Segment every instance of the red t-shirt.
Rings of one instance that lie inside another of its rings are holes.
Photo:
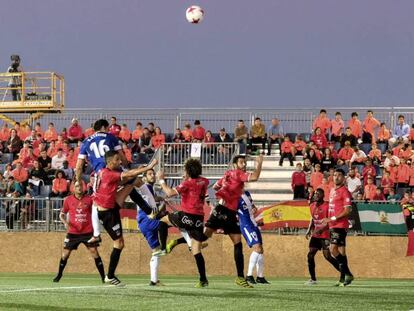
[[[344,208],[347,206],[351,206],[351,201],[352,197],[350,193],[344,185],[338,188],[333,188],[330,193],[329,202],[329,218],[338,215],[343,212]],[[349,229],[348,216],[345,216],[335,221],[331,221],[329,224],[329,228],[340,228]]]
[[[113,134],[114,136],[119,137],[119,134],[121,130],[121,126],[117,124],[113,124],[111,125],[110,125],[108,129],[109,133]]]
[[[329,205],[327,202],[324,202],[320,205],[318,207],[316,202],[312,202],[310,206],[311,215],[313,220],[314,226],[314,230],[312,236],[313,237],[318,238],[329,239],[330,235],[329,232],[329,228],[327,225],[323,225],[322,222],[323,219],[328,217]],[[323,232],[322,230],[320,234],[315,232],[322,229],[323,227]]]
[[[116,204],[116,198],[117,190],[119,183],[121,179],[121,172],[111,170],[107,168],[103,168],[98,174],[96,186],[96,190],[94,196],[94,200],[93,198],[94,203],[103,208],[110,209],[114,208]]]
[[[227,170],[225,174],[216,184],[215,187],[220,189],[216,192],[216,197],[224,200],[226,207],[232,210],[237,211],[239,201],[243,191],[244,183],[249,181],[251,173],[246,172],[239,169]]]
[[[92,222],[91,218],[92,200],[91,196],[84,196],[79,201],[73,194],[65,198],[62,211],[65,213],[69,213],[69,224],[68,233],[75,234],[84,234],[93,232]]]
[[[195,179],[188,179],[184,181],[174,189],[181,195],[181,207],[183,211],[190,214],[199,215],[204,215],[204,205],[206,194],[207,196],[209,181],[203,177],[199,177]]]

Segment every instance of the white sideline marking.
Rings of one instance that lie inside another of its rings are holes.
[[[101,284],[103,285],[89,286],[78,286],[56,287],[50,287],[32,288],[14,289],[0,290],[0,294],[4,293],[25,292],[45,291],[56,290],[89,289],[97,288],[108,289],[123,289],[139,287],[158,288],[168,288],[168,286],[187,285],[196,284],[193,282],[191,283],[166,283],[165,286],[158,286],[151,287],[147,284],[124,284],[127,286],[123,287],[118,287],[109,285]]]

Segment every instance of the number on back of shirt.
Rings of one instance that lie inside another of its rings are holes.
[[[104,157],[105,153],[110,150],[109,146],[105,145],[105,140],[101,140],[98,144],[96,142],[92,142],[90,145],[90,150],[94,153],[95,157],[95,158],[99,158]]]

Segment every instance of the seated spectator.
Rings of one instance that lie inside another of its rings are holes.
[[[331,122],[327,116],[327,113],[325,109],[321,109],[320,112],[319,116],[314,120],[312,128],[314,130],[316,130],[316,128],[320,128],[322,136],[328,134],[328,131],[331,127]]]
[[[409,137],[410,142],[413,143],[414,141],[414,123],[413,123],[410,130]]]
[[[335,186],[334,181],[334,175],[336,168],[331,168],[328,173],[328,181],[331,187],[334,187]],[[345,171],[344,170],[345,174],[349,174]]]
[[[154,136],[155,134],[155,126],[153,122],[149,122],[147,126],[149,132],[151,136]]]
[[[320,164],[316,164],[315,167],[315,169],[313,173],[311,173],[310,180],[310,186],[311,186],[315,189],[317,189],[322,183],[323,176],[324,176],[322,172],[321,173],[321,168]]]
[[[311,163],[309,159],[304,159],[303,172],[305,173],[307,185],[309,188],[310,184],[310,177],[311,175],[314,171],[314,167]]]
[[[342,120],[342,116],[340,112],[336,112],[335,115],[335,120],[334,118],[331,122],[331,141],[335,142],[339,142],[341,138],[344,127],[344,121]]]
[[[393,155],[392,151],[391,150],[387,150],[385,154],[385,161],[384,159],[383,165],[385,169],[388,169],[391,164],[394,163],[394,165],[398,166],[400,164],[400,160],[397,156]]]
[[[5,178],[4,178],[2,174],[0,174],[0,197],[4,197],[6,194],[7,186],[7,182]]]
[[[74,170],[68,166],[70,165],[66,159],[64,162],[63,160],[63,167],[61,169],[64,174],[66,180],[71,181],[73,179],[74,175]]]
[[[41,137],[43,137],[44,133],[43,129],[42,131],[41,123],[39,122],[38,121],[35,125],[34,129],[36,133],[36,134],[40,134]]]
[[[91,173],[90,176],[89,181],[87,185],[87,191],[88,195],[92,195],[94,192],[93,188],[94,190],[95,177],[95,173]]]
[[[203,146],[210,146],[214,144],[215,140],[213,136],[211,131],[209,129],[207,132],[206,130],[205,136],[203,140]]]
[[[234,131],[234,142],[235,142],[239,143],[240,148],[240,152],[241,154],[245,154],[246,152],[246,148],[248,137],[248,130],[246,126],[245,125],[243,120],[239,120],[237,125]]]
[[[139,148],[141,153],[152,154],[153,152],[152,148],[151,147],[151,139],[152,137],[148,129],[149,128],[144,128],[143,133],[139,141]]]
[[[54,123],[49,123],[48,128],[44,133],[44,140],[50,143],[52,141],[53,141],[57,140],[57,136],[58,136],[57,132],[54,127]]]
[[[52,197],[59,197],[63,198],[67,196],[68,194],[68,183],[62,170],[57,170],[52,185],[52,191],[50,195]]]
[[[271,148],[272,144],[277,143],[279,144],[279,149],[283,140],[284,134],[283,129],[280,123],[280,120],[276,118],[271,119],[271,124],[269,127],[267,131],[268,143],[268,150],[267,155],[271,155]]]
[[[383,176],[381,180],[381,187],[383,188],[383,192],[387,197],[390,193],[390,190],[393,189],[394,189],[394,182],[390,177],[390,172],[386,171],[384,171]]]
[[[69,168],[74,169],[76,168],[76,166],[78,155],[75,154],[74,148],[70,148],[68,154],[67,153],[66,159],[68,162]]]
[[[191,125],[188,123],[187,122],[184,126],[184,128],[181,132],[184,137],[185,142],[192,142],[193,138],[193,134],[191,129]]]
[[[185,142],[185,139],[182,133],[180,128],[177,128],[175,131],[175,133],[172,140],[175,143],[180,143]]]
[[[290,166],[294,166],[293,162],[293,158],[292,149],[293,145],[288,136],[287,135],[284,139],[284,142],[282,143],[281,150],[281,155],[279,163],[279,167],[283,165],[283,162],[286,157],[289,159],[290,165]],[[302,166],[301,164],[301,168],[302,170]]]
[[[9,177],[13,175],[12,172],[12,166],[11,164],[7,164],[4,171],[3,175],[4,179],[8,180],[8,176]]]
[[[297,163],[296,167],[296,171],[292,174],[292,178],[291,185],[294,195],[293,199],[306,199],[306,179],[305,174],[302,169],[302,165],[301,163]]]
[[[21,162],[23,167],[28,170],[32,169],[34,165],[34,161],[38,160],[37,159],[37,158],[34,154],[33,147],[31,146],[29,146],[28,151],[28,153]]]
[[[397,193],[396,193],[394,188],[390,188],[389,191],[389,195],[387,196],[387,200],[391,202],[391,203],[395,203],[396,201],[400,201],[401,199],[401,195]]]
[[[404,158],[406,160],[412,159],[414,155],[414,154],[411,143],[407,143],[409,144],[405,144],[404,146],[400,151],[398,156],[401,158]]]
[[[94,123],[91,123],[90,127],[86,129],[85,129],[84,133],[83,137],[84,135],[84,138],[86,138],[94,134],[95,132],[93,127]]]
[[[53,142],[50,142],[49,147],[47,150],[47,155],[51,158],[57,154],[57,152],[58,148],[56,148],[55,143],[55,141],[51,141]]]
[[[314,134],[312,135],[310,140],[316,145],[318,149],[322,149],[326,148],[328,144],[327,143],[326,135],[322,133],[322,131],[320,127],[318,127],[314,130]]]
[[[194,124],[194,128],[192,132],[193,140],[193,141],[198,142],[202,142],[204,139],[206,133],[205,129],[201,126],[201,124],[200,120],[195,120]]]
[[[40,186],[47,183],[48,178],[46,173],[39,163],[40,162],[36,160],[34,163],[33,168],[30,172],[28,182],[28,186],[27,190],[29,193],[31,197],[35,197],[39,195],[40,193]]]
[[[407,228],[407,230],[412,230],[413,228],[413,224],[411,212],[410,210],[414,204],[414,200],[412,198],[411,193],[410,191],[406,191],[404,194],[404,196],[401,200],[400,204],[403,211],[403,213],[405,220]]]
[[[294,157],[294,158],[298,155],[304,155],[306,151],[307,144],[306,143],[301,135],[297,135],[295,139],[295,141],[292,148],[292,153]],[[280,146],[279,147],[280,149]]]
[[[26,138],[26,142],[27,140],[32,147],[33,143],[37,140],[36,132],[35,130],[31,130],[30,135]]]
[[[3,125],[1,129],[0,130],[0,141],[1,143],[5,143],[9,140],[10,136],[10,130],[7,123],[3,123]]]
[[[353,198],[353,199],[357,199],[357,195],[362,189],[362,187],[361,180],[356,176],[355,171],[356,168],[351,168],[349,171],[348,176],[346,179],[346,183],[347,187]]]
[[[357,137],[352,134],[351,129],[350,127],[347,127],[345,133],[341,135],[340,144],[342,148],[344,147],[346,142],[348,141],[349,142],[351,147],[355,147],[357,145],[358,141],[357,142]]]
[[[400,161],[400,165],[397,168],[397,178],[396,185],[397,183],[397,188],[403,188],[407,187],[410,177],[410,168],[406,163],[406,161],[403,157]]]
[[[42,152],[41,150],[40,157],[39,155],[38,160],[41,166],[45,171],[47,174],[51,169],[51,159],[47,154],[47,152],[43,150]]]
[[[381,163],[382,157],[381,150],[378,149],[376,143],[373,143],[372,146],[372,148],[368,155],[368,157],[372,160],[374,164],[378,164],[377,165]]]
[[[165,136],[162,132],[159,126],[155,127],[155,135],[152,136],[151,141],[151,145],[154,150],[158,149],[159,148],[164,144],[165,144]]]
[[[32,143],[33,150],[34,149],[38,148],[39,145],[43,143],[44,143],[44,141],[41,135],[37,133],[36,136],[36,141],[35,139]]]
[[[77,142],[82,140],[83,138],[83,130],[81,126],[79,125],[77,117],[72,119],[72,124],[69,128],[68,131],[67,138],[70,143],[77,143]]]
[[[357,147],[355,147],[353,148],[354,152],[349,162],[350,167],[351,166],[354,164],[362,164],[366,161],[367,157],[368,156],[364,153],[365,152],[361,150]]]
[[[62,149],[58,149],[56,155],[52,157],[51,162],[51,168],[55,170],[59,170],[63,168],[63,162],[66,161],[66,157],[63,153],[63,151]]]
[[[369,177],[373,178],[375,181],[376,175],[376,170],[374,166],[373,167],[372,162],[369,158],[365,161],[365,165],[362,171],[362,176],[364,180],[364,187],[367,183],[367,181]]]
[[[62,133],[58,134],[58,138],[60,134],[61,137],[62,135],[62,139],[65,141],[69,140],[68,139],[68,132],[67,128],[64,127],[61,132]]]
[[[24,141],[30,136],[31,132],[31,126],[29,124],[25,123],[23,123],[21,128],[19,137],[20,137],[22,141]]]
[[[250,135],[250,139],[249,146],[251,151],[253,151],[253,144],[261,144],[262,149],[265,150],[266,138],[266,132],[265,125],[264,125],[259,117],[256,117],[254,123],[251,128]]]
[[[366,186],[364,188],[364,194],[363,199],[366,200],[373,200],[374,196],[375,196],[377,187],[376,187],[374,183],[374,179],[372,177],[368,177],[368,181]]]
[[[385,201],[385,197],[383,192],[381,188],[379,186],[376,190],[376,191],[375,195],[374,195],[372,200],[377,201]]]
[[[314,165],[318,163],[320,163],[320,161],[318,157],[314,148],[308,147],[310,148],[307,148],[305,153],[304,155],[304,159],[309,159],[312,165]]]
[[[136,125],[136,127],[132,133],[132,137],[131,137],[133,142],[138,142],[143,133],[143,127],[141,122],[137,122]]]
[[[405,145],[404,141],[402,140],[398,140],[392,149],[392,152],[394,156],[400,157],[400,153],[402,152]]]
[[[125,143],[122,144],[122,149],[126,158],[128,162],[128,163],[132,163],[132,153],[131,151]]]
[[[354,153],[354,151],[351,147],[351,143],[348,141],[346,141],[345,144],[344,148],[341,148],[338,154],[338,158],[344,161],[346,165],[349,165],[350,161],[351,160]]]
[[[403,115],[399,115],[398,118],[398,123],[396,124],[392,133],[392,137],[390,138],[388,142],[390,147],[391,147],[399,140],[401,140],[408,144],[409,140],[409,137],[410,129],[409,125],[405,123],[405,118]]]
[[[362,124],[360,120],[358,118],[358,114],[357,112],[353,112],[351,115],[351,118],[348,123],[348,127],[350,128],[350,134],[352,134],[356,139],[361,138],[362,134]],[[351,146],[355,146],[356,145],[356,141],[354,145],[352,141],[351,144]],[[343,146],[342,142],[341,145]]]
[[[218,137],[217,142],[229,143],[233,142],[232,141],[230,137],[228,133],[227,135],[225,128],[221,128],[219,132],[219,133]]]
[[[121,129],[121,131],[119,133],[119,139],[124,142],[127,143],[129,143],[131,139],[131,132],[129,130],[127,126],[127,124],[122,124]]]
[[[117,124],[117,118],[113,116],[112,115],[110,123],[111,121],[111,123],[107,131],[113,135],[118,138],[121,130],[121,126]]]
[[[16,164],[16,168],[12,171],[12,176],[13,176],[15,181],[23,185],[25,184],[28,179],[29,173],[28,175],[28,170],[27,170],[23,167],[21,162],[17,162]]]
[[[384,122],[380,124],[380,130],[379,128],[377,143],[383,143],[388,144],[388,142],[391,136],[390,133],[389,129],[387,129],[386,125]]]
[[[10,132],[10,137],[6,143],[6,152],[11,153],[16,157],[22,147],[23,144],[15,129],[12,129]]]
[[[59,134],[58,137],[57,141],[54,142],[54,144],[56,148],[57,149],[61,148],[63,151],[63,148],[65,140],[64,140],[62,135]]]
[[[347,175],[350,170],[349,165],[346,164],[344,160],[338,159],[337,162],[336,166],[334,168],[330,168],[329,171],[330,172],[335,169],[340,169],[344,171]],[[359,176],[358,170],[355,166],[356,175]],[[334,180],[331,177],[332,181]]]
[[[410,188],[412,192],[414,189],[414,161],[411,160],[410,162],[407,162],[407,164],[409,163],[410,170],[409,171],[409,180],[408,185]]]
[[[325,148],[324,153],[321,160],[321,171],[324,172],[329,171],[329,169],[335,167],[336,163],[336,161],[332,154],[332,150],[329,148]]]
[[[22,162],[25,157],[29,154],[29,147],[30,145],[28,141],[26,141],[23,143],[23,147],[20,150],[18,156],[18,158],[12,163],[14,164],[18,161]]]

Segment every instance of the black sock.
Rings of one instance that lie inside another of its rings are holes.
[[[337,260],[333,257],[329,251],[324,251],[323,254],[326,260],[338,271],[340,271],[339,264]]]
[[[67,263],[67,259],[62,259],[62,258],[60,259],[59,268],[58,275],[61,276],[62,276],[64,270]]]
[[[101,257],[98,257],[93,260],[95,260],[95,264],[98,270],[102,280],[106,279],[105,278],[104,266],[102,261]]]
[[[352,274],[349,268],[348,263],[347,257],[346,255],[342,255],[344,264],[345,272],[345,274],[353,276],[352,275]]]
[[[129,195],[132,201],[139,206],[140,209],[144,211],[147,215],[150,214],[151,214],[152,210],[151,206],[149,205],[137,191],[135,188],[133,188],[130,193]]]
[[[205,261],[203,257],[202,253],[199,253],[195,255],[194,256],[196,262],[200,277],[200,281],[204,282],[207,281],[206,275],[205,262]]]
[[[114,277],[116,268],[117,267],[122,250],[117,248],[113,248],[110,258],[110,261],[108,271],[108,278],[111,279]]]
[[[240,277],[244,278],[244,261],[243,254],[242,243],[240,242],[234,245],[234,258],[236,265],[237,273],[238,277]]]
[[[340,282],[344,282],[345,278],[345,271],[344,258],[345,257],[340,254],[339,253],[336,257],[337,262],[338,260],[340,275]]]
[[[187,243],[185,239],[186,238],[180,237],[182,238],[177,239],[177,245],[182,244],[183,244]]]
[[[165,250],[166,249],[166,245],[168,236],[168,225],[165,223],[161,221],[158,230],[159,238],[160,242],[160,246],[161,250]]]
[[[315,253],[311,252],[309,252],[307,257],[308,261],[308,269],[312,280],[315,281],[316,281],[315,265],[315,261],[314,259]]]

